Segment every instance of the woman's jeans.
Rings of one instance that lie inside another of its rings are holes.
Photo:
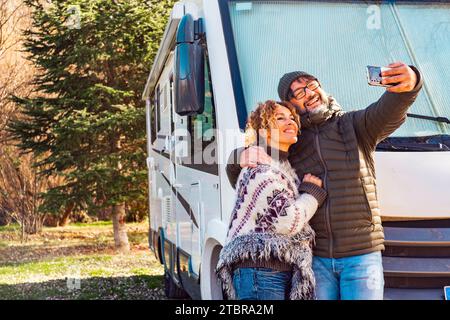
[[[313,261],[313,269],[316,279],[316,295],[318,300],[383,300],[384,278],[381,252],[377,251],[372,253],[342,258],[325,258],[314,256]]]
[[[233,285],[235,289],[237,300],[284,300],[289,298],[290,284],[292,276],[292,272],[288,271],[288,272],[277,271],[269,268],[239,268],[234,271],[233,278]]]

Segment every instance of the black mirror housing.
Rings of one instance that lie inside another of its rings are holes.
[[[174,92],[174,100],[176,113],[182,116],[199,114],[203,113],[204,107],[205,81],[204,68],[204,48],[195,30],[201,29],[201,20],[195,22],[190,14],[186,14],[181,20],[178,27],[177,36],[177,42],[175,52]]]

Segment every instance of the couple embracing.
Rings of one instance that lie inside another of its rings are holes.
[[[316,77],[303,71],[287,73],[279,80],[278,91],[281,102],[270,100],[259,104],[248,120],[246,148],[235,150],[230,157],[227,169],[229,180],[236,189],[237,195],[225,244],[221,252],[216,271],[229,298],[243,300],[334,300],[343,299],[366,300],[383,299],[384,280],[381,252],[384,248],[384,236],[377,199],[373,155],[377,144],[396,130],[406,120],[406,112],[416,98],[422,86],[422,79],[418,69],[400,62],[389,65],[382,75],[383,85],[389,86],[379,100],[362,110],[344,113],[333,97],[327,94]]]

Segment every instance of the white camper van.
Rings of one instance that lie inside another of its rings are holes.
[[[386,299],[444,299],[444,286],[450,285],[450,126],[448,118],[450,114],[450,4],[442,1],[341,1],[201,0],[179,2],[174,6],[143,95],[147,112],[150,225],[149,245],[165,268],[166,294],[173,298],[189,295],[192,299],[223,299],[214,271],[226,234],[235,199],[235,192],[227,177],[226,164],[231,151],[244,145],[243,133],[247,117],[258,101],[277,98],[277,82],[284,73],[295,70],[304,70],[317,76],[326,90],[332,94],[347,111],[367,106],[381,96],[385,89],[368,85],[365,73],[366,65],[383,65],[400,60],[416,66],[422,71],[425,82],[423,90],[411,109],[406,123],[378,146],[376,154],[377,186],[386,238],[386,250],[383,254]]]

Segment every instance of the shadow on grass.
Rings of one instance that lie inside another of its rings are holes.
[[[163,287],[163,276],[159,275],[154,276],[146,275],[138,275],[140,276],[118,277],[96,277],[77,279],[69,279],[52,280],[44,282],[32,283],[25,283],[10,285],[0,284],[0,300],[160,300],[165,299]]]

